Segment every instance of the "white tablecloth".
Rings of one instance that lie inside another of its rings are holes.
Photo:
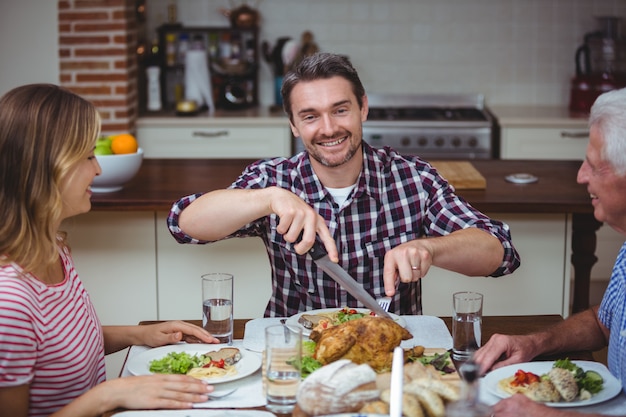
[[[195,405],[196,408],[233,408],[235,404],[237,408],[264,406],[266,402],[262,388],[261,369],[253,374],[240,380],[216,385],[216,390],[225,389],[231,387],[238,387],[237,391],[231,395],[221,400],[212,400]],[[402,316],[406,322],[406,327],[414,337],[409,340],[401,342],[403,347],[411,347],[417,345],[422,345],[426,347],[451,349],[452,345],[452,338],[445,323],[440,318],[431,316]],[[249,354],[260,354],[263,349],[264,331],[265,327],[275,324],[280,324],[280,318],[261,318],[248,321],[245,327],[244,340],[234,340],[233,346],[246,349]],[[620,395],[604,403],[590,406],[563,408],[582,413],[599,413],[611,416],[626,416],[626,395],[623,391]],[[481,401],[489,405],[493,405],[501,399],[481,387],[480,394]],[[133,356],[150,349],[144,346],[133,346],[129,351],[127,363]],[[241,417],[266,417],[272,413],[266,413],[266,415],[252,416],[241,414]],[[129,414],[123,417],[141,417],[146,414]],[[124,366],[122,377],[131,375]],[[172,417],[184,416],[170,411]],[[239,417],[238,414],[227,417]],[[193,413],[188,415],[194,417]]]

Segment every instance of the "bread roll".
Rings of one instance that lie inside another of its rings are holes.
[[[348,360],[339,360],[323,367],[310,374],[300,385],[297,394],[297,404],[306,413],[311,416],[358,411],[366,402],[378,399],[380,393],[376,386],[376,372],[367,364],[357,365]]]

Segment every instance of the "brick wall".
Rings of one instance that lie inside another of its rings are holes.
[[[58,0],[59,26],[60,83],[95,104],[99,110],[102,118],[102,134],[112,134],[124,132],[134,132],[138,108],[137,95],[137,65],[136,50],[138,26],[135,9],[136,0]]]

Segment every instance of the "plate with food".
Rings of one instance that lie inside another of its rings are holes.
[[[151,349],[130,358],[127,364],[128,371],[133,375],[168,374],[186,374],[196,378],[206,380],[212,384],[221,383],[237,380],[252,374],[260,368],[262,362],[261,357],[257,354],[226,345],[200,344],[176,344]]]
[[[542,361],[523,363],[506,366],[490,372],[484,377],[483,386],[491,393],[501,398],[506,398],[516,393],[521,393],[536,401],[541,402],[553,407],[581,407],[600,403],[610,400],[621,392],[621,384],[602,363],[587,361],[571,361],[567,359],[554,361]]]
[[[330,327],[352,320],[358,319],[367,316],[375,316],[375,314],[368,309],[344,307],[345,308],[334,308],[320,309],[299,313],[288,318],[285,324],[301,328],[305,337],[309,335],[313,329],[320,330]],[[406,321],[401,317],[395,314],[389,313],[392,319],[402,327],[406,327]]]

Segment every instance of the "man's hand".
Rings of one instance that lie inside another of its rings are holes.
[[[395,295],[396,282],[399,280],[406,283],[417,281],[425,276],[432,264],[433,254],[433,250],[429,244],[428,239],[419,239],[404,243],[392,249],[385,254],[384,263],[383,277],[386,295],[391,296]]]
[[[291,243],[295,243],[294,248],[298,254],[305,254],[312,248],[318,235],[330,258],[333,262],[338,262],[338,251],[334,240],[329,231],[324,219],[317,212],[298,196],[287,190],[276,188],[273,193],[270,203],[270,210],[280,218],[277,228],[277,232],[283,235],[286,241]]]
[[[481,367],[481,374],[484,374],[490,370],[517,363],[527,362],[531,360],[536,356],[535,351],[535,344],[533,340],[533,336],[528,335],[524,336],[518,335],[511,336],[499,334],[494,334],[485,345],[475,352],[474,359]]]

